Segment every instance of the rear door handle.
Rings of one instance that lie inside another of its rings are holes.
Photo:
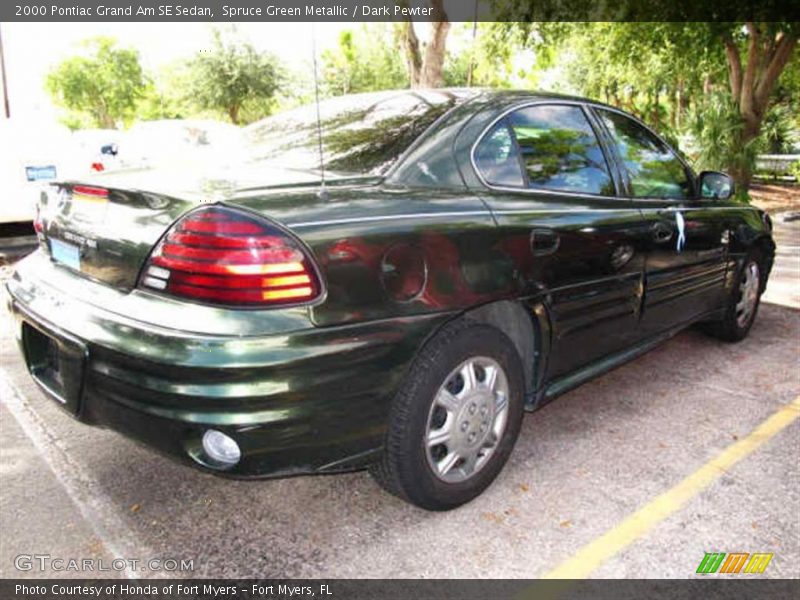
[[[555,253],[560,244],[560,237],[556,231],[548,229],[533,229],[530,235],[530,244],[531,250],[534,256],[545,256]]]
[[[657,221],[652,227],[652,235],[654,240],[658,243],[664,243],[669,241],[672,239],[674,232],[673,224],[662,221]]]

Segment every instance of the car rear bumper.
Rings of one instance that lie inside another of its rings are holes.
[[[25,260],[7,286],[10,308],[17,320],[17,337],[33,379],[81,422],[108,427],[184,461],[209,466],[201,446],[202,434],[209,429],[219,430],[234,438],[241,448],[242,460],[225,473],[245,477],[345,470],[365,466],[381,446],[391,400],[419,347],[448,315],[391,319],[338,327],[314,328],[304,310],[250,312],[255,334],[222,335],[219,323],[196,322],[204,308],[208,319],[231,318],[214,308],[191,306],[192,323],[178,322],[171,328],[157,321],[174,308],[174,300],[114,291],[65,272],[37,255]],[[149,310],[155,316],[148,321],[140,317]],[[244,321],[230,326],[246,329]],[[120,295],[115,304],[109,294]],[[147,303],[145,312],[137,303]]]

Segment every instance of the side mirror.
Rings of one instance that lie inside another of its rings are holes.
[[[105,155],[109,155],[116,156],[118,153],[118,147],[116,143],[112,143],[110,144],[106,144],[101,147],[101,154]]]
[[[731,177],[724,173],[713,171],[704,171],[699,175],[700,197],[704,199],[727,200],[734,195],[734,183]]]

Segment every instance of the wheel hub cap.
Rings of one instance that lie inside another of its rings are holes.
[[[736,305],[736,317],[737,325],[741,328],[746,326],[754,311],[757,305],[760,286],[760,274],[758,264],[754,261],[748,263],[745,267],[740,283],[739,293],[740,292],[739,300]]]
[[[428,463],[435,475],[441,480],[453,483],[468,480],[485,465],[501,439],[506,427],[509,389],[506,374],[497,362],[487,357],[474,357],[463,362],[450,373],[435,395],[429,414],[425,440]]]
[[[455,444],[465,449],[482,443],[489,437],[491,425],[494,419],[495,407],[495,400],[491,394],[483,391],[478,391],[474,393],[465,395],[465,403],[456,418],[456,423],[459,423],[454,440]]]

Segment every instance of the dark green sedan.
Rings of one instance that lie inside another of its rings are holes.
[[[742,340],[753,323],[775,254],[769,218],[763,212],[731,200],[734,185],[726,175],[710,171],[697,176],[667,144],[641,122],[614,108],[581,99],[524,92],[432,89],[347,96],[273,116],[248,127],[243,157],[224,156],[178,169],[142,169],[56,184],[42,197],[36,222],[41,248],[22,262],[7,285],[20,343],[30,373],[48,396],[81,422],[108,427],[202,469],[242,478],[369,469],[387,490],[426,509],[448,510],[474,498],[497,476],[512,451],[524,413],[649,349],[695,322],[725,341]]]

